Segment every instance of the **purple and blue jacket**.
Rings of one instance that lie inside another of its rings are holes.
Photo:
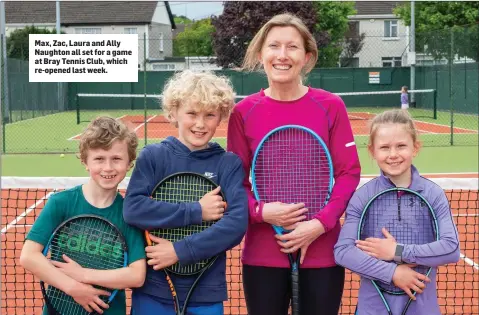
[[[372,197],[383,190],[396,187],[382,172],[380,176],[371,180],[356,191],[350,201],[346,211],[346,218],[340,233],[339,239],[334,248],[335,261],[339,264],[361,276],[361,285],[359,290],[357,315],[371,315],[384,314],[386,309],[378,293],[370,280],[381,281],[390,285],[397,265],[394,261],[384,261],[368,255],[357,247],[355,243],[357,238],[358,226],[364,207]],[[433,268],[429,276],[431,282],[426,284],[426,288],[423,293],[416,295],[416,300],[411,303],[407,315],[421,315],[426,314],[431,315],[440,314],[436,286],[437,266],[458,262],[460,255],[458,232],[452,217],[448,200],[442,188],[435,183],[419,175],[417,168],[411,166],[412,178],[410,189],[419,193],[428,201],[436,213],[439,232],[439,241],[421,245],[404,245],[402,259],[404,263],[428,266]],[[409,299],[408,295],[393,296],[388,294],[384,294],[393,314],[400,314]]]

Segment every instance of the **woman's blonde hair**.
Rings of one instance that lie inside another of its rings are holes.
[[[161,99],[165,115],[171,122],[171,115],[172,111],[177,110],[179,107],[189,103],[197,107],[201,110],[219,110],[222,119],[228,118],[235,101],[235,95],[229,79],[224,76],[218,76],[208,71],[202,72],[194,72],[190,70],[186,70],[175,74],[169,79],[164,88]]]
[[[416,128],[413,120],[408,112],[401,109],[396,109],[392,110],[389,110],[377,115],[372,119],[370,123],[369,138],[368,148],[371,150],[373,147],[374,141],[377,131],[381,125],[388,124],[399,124],[404,125],[406,129],[410,134],[413,140],[414,146],[417,148],[419,148],[421,144],[418,138],[418,132]]]
[[[303,69],[302,73],[305,74],[309,73],[314,67],[318,59],[318,52],[316,40],[303,22],[297,17],[288,13],[276,15],[262,26],[260,30],[256,34],[250,43],[246,52],[242,67],[242,70],[253,71],[260,69],[261,65],[260,61],[258,59],[258,55],[261,51],[265,40],[268,34],[273,27],[286,27],[290,26],[296,28],[301,35],[306,53],[311,53],[311,57]]]
[[[93,120],[82,133],[79,146],[80,154],[80,158],[82,162],[86,162],[88,155],[88,151],[91,149],[102,149],[106,150],[110,149],[115,141],[121,141],[126,140],[129,159],[131,164],[136,158],[136,151],[138,144],[138,138],[135,132],[129,129],[122,121],[106,116],[100,116]]]

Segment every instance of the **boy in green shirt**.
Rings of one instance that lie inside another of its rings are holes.
[[[57,288],[69,295],[87,311],[108,315],[126,315],[125,288],[142,287],[145,278],[146,266],[143,235],[141,231],[125,223],[122,216],[123,198],[118,192],[118,185],[125,177],[135,160],[138,141],[136,134],[128,129],[121,121],[108,117],[99,117],[90,123],[82,135],[80,142],[80,159],[91,177],[87,183],[52,195],[41,212],[27,236],[22,251],[20,259],[22,266],[44,282]],[[65,262],[50,261],[43,255],[42,251],[56,227],[67,219],[80,214],[92,214],[104,217],[118,227],[125,239],[128,247],[128,267],[107,271],[82,268],[79,264],[65,256]],[[95,288],[93,285],[119,290],[113,301],[108,305],[101,300],[99,296],[108,295],[106,291]],[[45,306],[42,314],[48,314]]]

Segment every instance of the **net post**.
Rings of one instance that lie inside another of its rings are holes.
[[[78,124],[80,124],[80,108],[79,97],[77,93],[75,96],[76,109],[77,123]]]
[[[437,91],[435,88],[433,91],[433,117],[436,121],[437,119]]]

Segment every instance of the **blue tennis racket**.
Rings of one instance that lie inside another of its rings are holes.
[[[94,215],[80,215],[68,219],[59,225],[52,235],[49,241],[43,250],[43,254],[51,260],[64,262],[62,255],[64,254],[85,268],[101,270],[109,270],[126,267],[128,262],[127,247],[125,240],[119,229],[109,221],[102,217]],[[79,315],[96,314],[96,312],[90,313],[86,310],[71,297],[62,291],[52,286],[47,286],[43,281],[39,281],[46,306],[50,315]],[[104,296],[100,297],[105,303],[110,304],[119,290],[95,286],[97,288],[110,292],[110,296]]]
[[[439,240],[439,232],[437,220],[434,210],[426,199],[420,194],[410,189],[397,187],[382,191],[375,195],[365,206],[360,219],[357,238],[364,241],[367,237],[384,238],[382,227],[386,228],[399,244],[417,244],[415,245],[427,244]],[[373,285],[377,291],[381,298],[389,315],[394,315],[384,295],[389,294],[394,296],[407,294],[406,292],[392,284],[387,284],[380,281],[371,280]],[[425,266],[418,266],[414,268],[415,271],[427,276],[431,273],[432,268]],[[401,314],[405,315],[412,301],[410,297],[403,309]]]
[[[263,202],[304,203],[308,209],[307,220],[311,219],[326,205],[329,200],[333,185],[333,166],[329,151],[324,141],[312,130],[302,126],[294,125],[286,125],[272,130],[263,138],[255,152],[252,165],[252,181],[253,191],[256,199]],[[299,249],[295,258],[292,254],[288,254],[291,271],[291,306],[293,315],[300,315],[299,263],[301,254]],[[282,235],[289,232],[280,226],[273,226],[275,233]]]

